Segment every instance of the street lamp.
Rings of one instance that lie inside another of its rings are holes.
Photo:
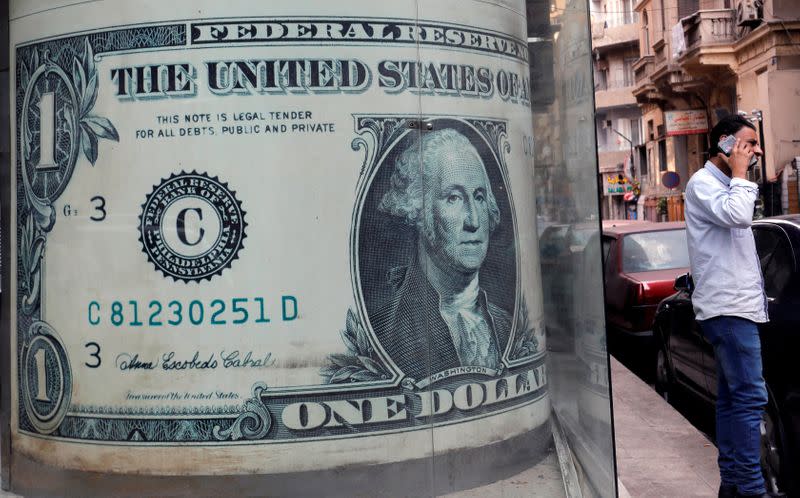
[[[761,110],[755,109],[751,111],[751,113],[754,119],[758,121],[759,135],[759,139],[762,151],[761,160],[761,170],[762,184],[766,190],[767,179],[765,154],[764,149],[765,149],[763,123],[763,114]]]
[[[634,145],[631,139],[616,130],[612,127],[610,127],[611,131],[613,132],[628,142],[630,147],[630,166],[631,178],[635,180],[636,174],[635,175],[634,156],[633,148],[634,150]]]

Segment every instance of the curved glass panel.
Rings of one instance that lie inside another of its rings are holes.
[[[592,110],[588,34],[585,6],[520,0],[419,0],[395,3],[202,1],[157,2],[22,0],[10,3],[9,82],[11,161],[4,170],[3,326],[9,340],[3,347],[3,485],[22,494],[120,495],[207,494],[352,496],[503,495],[564,496],[565,489],[612,497],[614,490],[597,214]]]

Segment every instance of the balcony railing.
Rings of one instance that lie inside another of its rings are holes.
[[[633,77],[628,77],[630,78],[602,81],[604,80],[595,80],[595,91],[603,91],[608,90],[621,89],[634,86],[634,82]]]
[[[667,52],[665,42],[661,40],[654,45],[655,62],[655,66],[659,66],[667,62]]]
[[[735,11],[730,9],[722,9],[718,10],[702,10],[683,20],[684,38],[687,51],[706,46],[721,45],[733,43],[736,35],[735,28]]]
[[[646,55],[637,60],[633,67],[635,76],[635,84],[638,86],[649,79],[649,75],[653,72],[654,64],[654,56],[650,55]]]
[[[634,24],[638,24],[638,13],[634,12],[626,12],[622,13],[615,13],[611,14],[607,13],[591,13],[592,23],[601,22],[604,28],[609,28],[626,25]]]
[[[622,44],[637,44],[639,39],[639,26],[635,23],[610,23],[606,21],[601,18],[594,18],[591,24],[592,44],[594,48],[600,48]]]

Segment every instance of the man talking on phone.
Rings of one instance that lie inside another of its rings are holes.
[[[695,286],[692,296],[693,309],[703,334],[713,346],[718,378],[716,413],[716,429],[721,481],[719,497],[768,497],[760,465],[760,426],[767,395],[762,369],[761,349],[757,324],[768,320],[762,274],[751,227],[759,187],[746,179],[747,172],[763,153],[753,124],[741,116],[730,115],[720,120],[711,132],[710,157],[702,169],[693,175],[687,185],[685,195],[685,213],[690,264]]]

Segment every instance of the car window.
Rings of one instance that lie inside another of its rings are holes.
[[[605,236],[602,239],[602,255],[604,267],[608,264],[608,260],[611,247],[614,238]]]
[[[754,238],[757,252],[761,265],[762,275],[766,274],[767,267],[771,257],[780,240],[781,232],[771,227],[758,227],[758,226],[753,229]]]
[[[565,246],[566,242],[565,238],[567,234],[568,228],[567,226],[551,226],[544,231],[540,240],[540,252],[543,257],[550,258],[555,258],[562,254],[566,248]]]
[[[577,247],[585,248],[592,235],[598,231],[595,229],[576,229],[571,231],[571,236],[570,245]]]
[[[772,253],[769,261],[763,270],[765,290],[768,297],[779,297],[783,292],[789,282],[794,269],[792,249],[789,241],[783,233],[778,232],[778,238],[776,246]]]
[[[628,273],[671,269],[689,267],[689,262],[685,228],[675,230],[667,230],[630,234],[625,236],[623,242],[623,271]]]

